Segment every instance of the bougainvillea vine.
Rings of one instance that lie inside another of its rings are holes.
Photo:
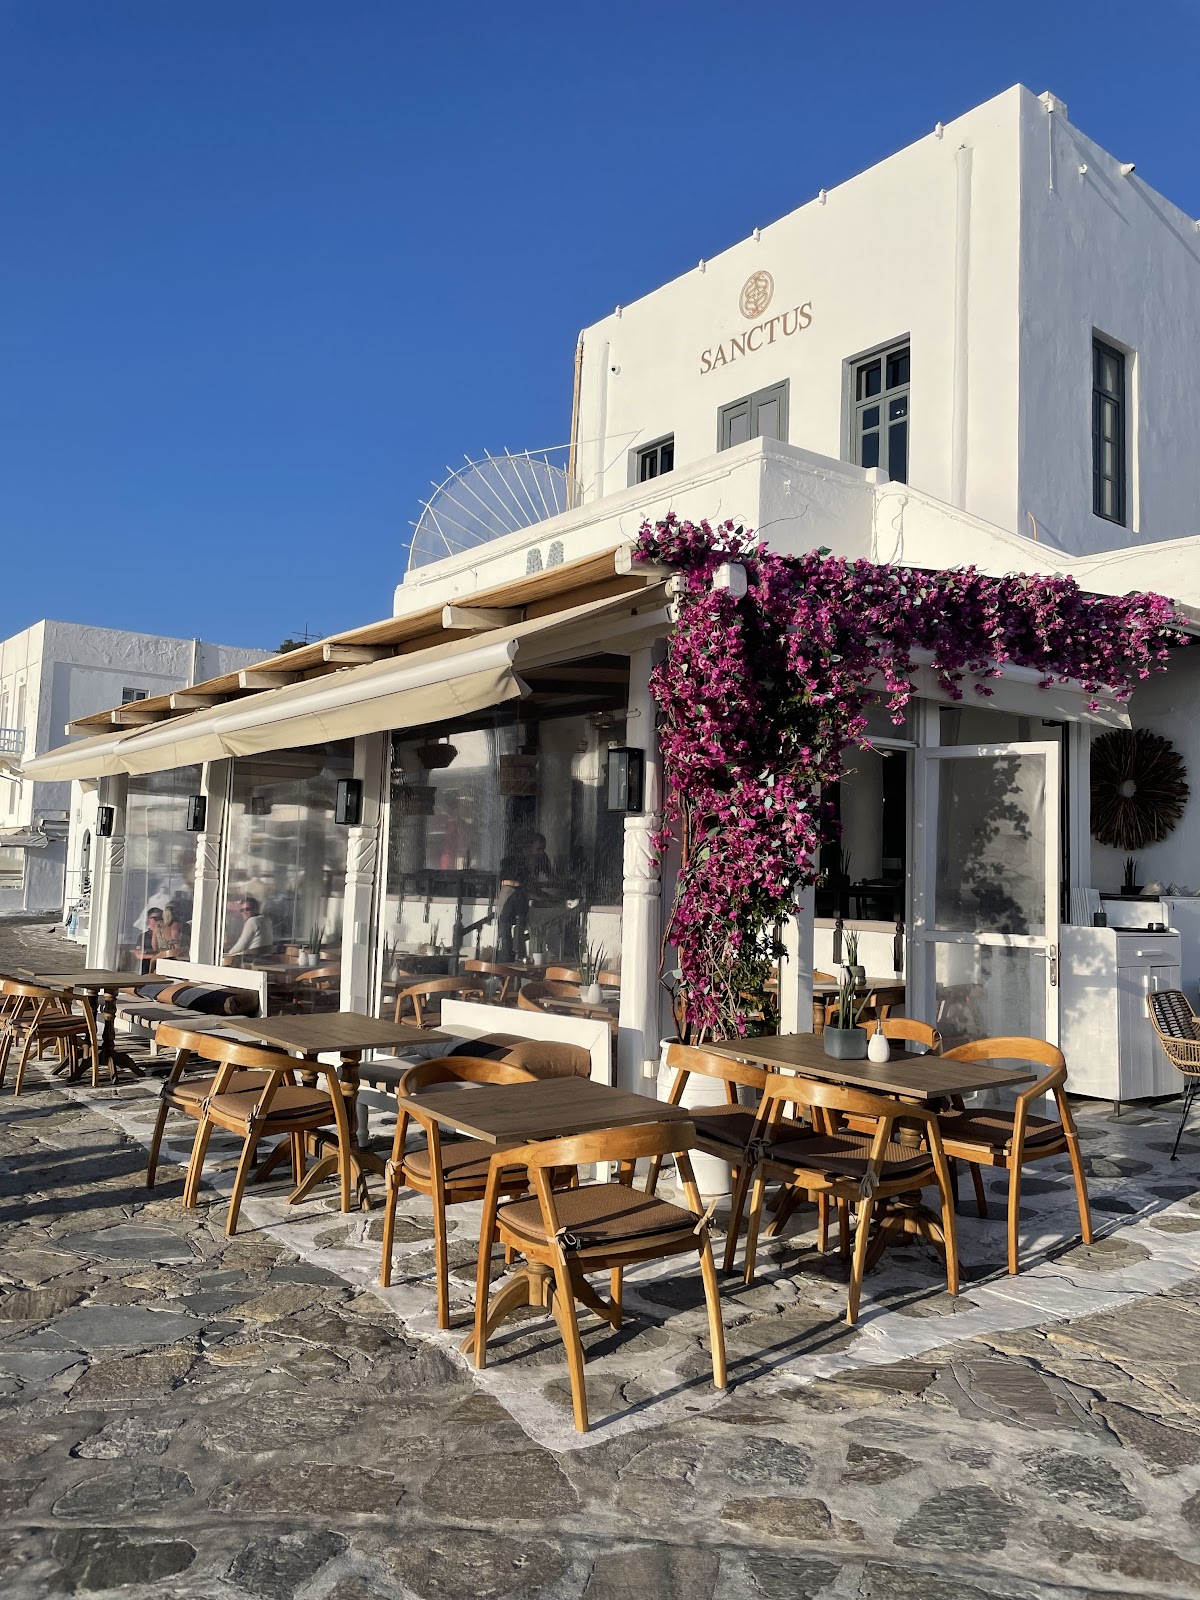
[[[1127,697],[1136,682],[1161,668],[1178,637],[1172,603],[1158,595],[1099,596],[1086,593],[1070,578],[1019,575],[991,578],[972,568],[930,571],[834,558],[824,551],[783,557],[739,527],[680,521],[673,516],[639,531],[637,555],[670,567],[683,579],[676,624],[651,686],[659,711],[666,802],[659,851],[679,840],[681,864],[666,938],[679,957],[672,990],[681,1034],[694,1040],[744,1033],[776,959],[775,930],[792,909],[797,891],[817,877],[820,846],[834,831],[818,797],[841,774],[843,750],[865,740],[867,702],[878,693],[902,722],[918,665],[930,666],[945,692],[959,700],[969,679],[980,696],[1008,663],[1036,670],[1043,686],[1073,681],[1089,695]],[[731,561],[746,569],[747,593],[713,586],[714,573]]]

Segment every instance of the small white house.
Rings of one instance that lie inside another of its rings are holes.
[[[70,874],[67,869],[72,800],[70,783],[22,779],[21,760],[46,753],[68,741],[68,725],[79,717],[111,708],[112,717],[134,723],[138,701],[262,659],[267,652],[45,619],[0,643],[0,911],[55,911],[79,897],[90,874],[91,834],[87,827],[79,829],[72,842]]]

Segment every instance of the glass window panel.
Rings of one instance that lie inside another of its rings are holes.
[[[891,479],[898,482],[907,482],[907,440],[908,426],[907,421],[891,424],[888,430],[888,472]]]
[[[862,400],[879,394],[881,387],[881,363],[879,359],[859,366],[857,378],[857,399]]]
[[[197,836],[186,830],[188,797],[199,792],[201,773],[197,765],[161,773],[131,776],[129,783],[125,830],[125,868],[123,882],[118,965],[151,971],[150,957],[157,954],[183,960],[189,958],[197,844]]]
[[[659,458],[659,467],[660,473],[666,473],[673,470],[674,450],[674,443],[672,439],[667,441],[660,447]]]
[[[657,475],[657,452],[644,452],[640,459],[639,481],[647,481]]]
[[[902,385],[906,385],[909,381],[910,352],[907,348],[889,355],[887,359],[887,387],[891,389]]]
[[[879,436],[878,432],[864,434],[861,449],[861,464],[864,468],[877,467],[879,463]]]
[[[749,440],[750,430],[749,405],[726,415],[726,442],[729,447]]]
[[[878,427],[880,419],[880,406],[875,406],[864,408],[861,414],[862,418],[862,426],[864,430]]]
[[[226,958],[243,965],[280,958],[293,963],[336,967],[340,959],[348,829],[334,822],[337,783],[353,773],[353,741],[342,742],[234,760],[228,854],[228,893],[222,947]],[[290,1003],[286,979],[271,980],[269,1007],[273,1012]],[[339,996],[335,985],[322,992],[315,1003],[330,1009],[337,1008]]]
[[[1034,936],[1044,934],[1046,905],[1045,759],[1041,754],[1012,754],[934,761],[937,776],[936,861],[933,926],[938,931],[1003,933]]]
[[[899,397],[891,399],[888,404],[888,412],[889,420],[894,421],[906,418],[908,414],[908,399],[907,394]]]
[[[979,1038],[1010,1036],[1046,1038],[1046,955],[1037,949],[934,943],[935,1014],[945,1049]]]
[[[756,436],[761,438],[780,439],[780,407],[777,397],[758,404],[756,420],[757,424]]]

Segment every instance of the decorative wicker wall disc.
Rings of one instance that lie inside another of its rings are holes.
[[[1111,731],[1096,739],[1091,748],[1091,833],[1101,843],[1124,851],[1136,851],[1168,837],[1179,821],[1190,793],[1184,762],[1169,739],[1144,729],[1122,730]]]

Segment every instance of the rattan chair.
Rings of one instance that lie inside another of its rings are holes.
[[[978,1109],[956,1107],[939,1117],[943,1147],[951,1159],[969,1162],[973,1168],[1004,1167],[1009,1175],[1008,1210],[1008,1272],[1015,1275],[1019,1269],[1019,1215],[1021,1168],[1027,1163],[1067,1153],[1072,1168],[1083,1242],[1092,1243],[1089,1200],[1077,1133],[1064,1088],[1067,1077],[1065,1058],[1057,1047],[1042,1040],[1018,1036],[993,1038],[967,1043],[944,1053],[944,1059],[973,1063],[1016,1060],[1050,1068],[1033,1086],[1017,1094],[1014,1112],[992,1107]],[[1057,1120],[1031,1116],[1030,1106],[1047,1093],[1053,1096],[1058,1114]],[[980,1216],[987,1216],[986,1197],[981,1184],[976,1185]]]
[[[764,1088],[760,1125],[763,1144],[757,1161],[747,1238],[744,1280],[751,1283],[766,1184],[775,1179],[817,1196],[824,1195],[859,1208],[845,1321],[856,1324],[869,1243],[881,1249],[892,1221],[891,1211],[904,1211],[927,1232],[933,1232],[906,1200],[925,1187],[937,1187],[941,1203],[941,1227],[949,1294],[958,1294],[958,1270],[952,1182],[935,1115],[926,1109],[865,1091],[771,1073]],[[794,1141],[778,1137],[784,1109],[789,1104],[806,1108],[814,1131]],[[873,1133],[852,1132],[840,1124],[844,1115],[873,1121]],[[904,1144],[894,1136],[898,1130],[916,1130],[920,1142]],[[878,1241],[870,1241],[870,1228],[878,1210]]]
[[[1200,1021],[1183,992],[1176,990],[1166,990],[1147,994],[1147,1003],[1151,1021],[1167,1059],[1185,1079],[1182,1111],[1170,1159],[1176,1161],[1178,1148],[1193,1101],[1200,1090]]]
[[[689,1154],[696,1137],[690,1122],[672,1122],[598,1131],[525,1145],[493,1156],[484,1204],[476,1290],[475,1332],[467,1344],[479,1369],[486,1365],[488,1338],[508,1315],[523,1305],[543,1306],[554,1315],[567,1353],[576,1430],[586,1433],[589,1423],[582,1348],[576,1308],[577,1300],[619,1330],[623,1270],[641,1262],[694,1253],[699,1257],[706,1301],[715,1387],[726,1387],[725,1349],[717,1280],[707,1223],[696,1187]],[[639,1158],[669,1155],[675,1158],[690,1210],[633,1189],[634,1165]],[[556,1189],[555,1174],[594,1162],[618,1162],[618,1181]],[[489,1301],[491,1248],[497,1238],[507,1251],[522,1254],[527,1262]],[[500,1205],[511,1162],[525,1166],[536,1195]],[[611,1292],[606,1302],[587,1281],[588,1274],[608,1272]]]
[[[80,1002],[79,1010],[75,1012],[72,995],[42,986],[7,978],[0,986],[7,1005],[0,1019],[0,1089],[3,1083],[11,1053],[19,1039],[21,1044],[13,1089],[14,1096],[19,1095],[23,1086],[26,1067],[32,1053],[41,1056],[47,1047],[56,1047],[62,1064],[74,1077],[90,1061],[92,1087],[99,1084],[99,1053],[94,1012],[85,999]]]
[[[328,1087],[324,1089],[293,1081],[301,1063],[283,1051],[163,1025],[158,1030],[159,1043],[217,1063],[217,1072],[199,1105],[199,1118],[183,1195],[184,1208],[195,1208],[207,1148],[213,1126],[241,1135],[243,1143],[226,1223],[226,1236],[235,1234],[241,1202],[260,1140],[282,1134],[291,1139],[294,1162],[297,1139],[323,1128],[335,1128],[338,1141],[342,1212],[349,1211],[351,1203],[350,1137],[345,1099],[336,1066],[312,1059],[301,1064],[304,1075],[325,1077]],[[291,1193],[289,1204],[305,1198],[310,1184],[323,1170],[319,1162]],[[262,1074],[262,1080],[249,1087],[238,1087],[237,1073],[247,1070]]]
[[[449,1328],[449,1281],[446,1206],[483,1199],[486,1189],[493,1146],[474,1139],[445,1139],[437,1120],[408,1104],[409,1097],[436,1085],[464,1083],[511,1084],[530,1081],[534,1075],[518,1065],[501,1060],[458,1056],[438,1058],[409,1067],[399,1085],[398,1116],[391,1157],[385,1167],[385,1201],[380,1283],[384,1288],[390,1285],[397,1202],[400,1188],[407,1187],[432,1199],[434,1220],[438,1327]],[[516,1166],[506,1177],[504,1193],[523,1194],[529,1188],[525,1168]],[[411,1150],[406,1149],[410,1120],[418,1123],[425,1135],[425,1146]]]
[[[411,1007],[415,1024],[418,1028],[435,1028],[439,1026],[442,1001],[447,998],[482,1001],[486,999],[483,983],[477,978],[451,976],[425,979],[404,988],[396,994],[394,1019],[398,1024],[404,1020],[406,1010]]]

